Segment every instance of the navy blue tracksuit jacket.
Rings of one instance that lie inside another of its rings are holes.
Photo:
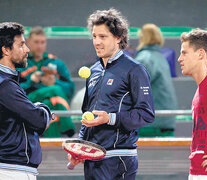
[[[139,128],[153,122],[154,118],[154,111],[152,93],[150,83],[149,76],[144,66],[124,54],[122,54],[118,59],[114,60],[110,63],[108,62],[105,68],[101,58],[91,67],[91,75],[86,82],[86,90],[82,110],[83,112],[88,111],[98,110],[116,114],[116,120],[115,125],[102,124],[102,125],[91,127],[86,127],[82,125],[79,136],[80,139],[86,140],[101,145],[107,150],[136,149],[137,145],[135,144],[138,139]]]
[[[13,169],[24,171],[31,171],[32,173],[31,167],[36,169],[41,162],[42,158],[41,148],[40,146],[39,137],[44,131],[51,118],[51,114],[49,108],[45,105],[41,103],[37,105],[33,104],[27,97],[24,91],[19,84],[19,77],[18,73],[5,66],[0,65],[0,168],[4,168]]]

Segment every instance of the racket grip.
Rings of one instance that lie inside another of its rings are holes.
[[[71,163],[70,162],[67,164],[67,168],[70,170],[73,170],[75,166]]]

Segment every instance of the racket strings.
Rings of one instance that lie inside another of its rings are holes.
[[[83,160],[85,156],[88,156],[89,160],[90,158],[90,157],[94,159],[97,158],[102,157],[100,156],[105,156],[105,153],[101,150],[95,147],[83,144],[75,143],[65,143],[64,146],[68,152],[74,155],[75,156],[79,156],[79,158],[83,158]]]

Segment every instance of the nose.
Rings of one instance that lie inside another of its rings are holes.
[[[30,51],[29,47],[26,45],[25,50],[26,53],[29,53]]]
[[[94,46],[95,45],[99,45],[101,41],[100,38],[96,37],[98,38],[93,39]]]
[[[181,62],[182,58],[181,54],[178,58],[178,62]]]

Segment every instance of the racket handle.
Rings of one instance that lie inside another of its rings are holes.
[[[73,170],[75,166],[71,163],[70,162],[67,164],[67,168],[70,170]]]

